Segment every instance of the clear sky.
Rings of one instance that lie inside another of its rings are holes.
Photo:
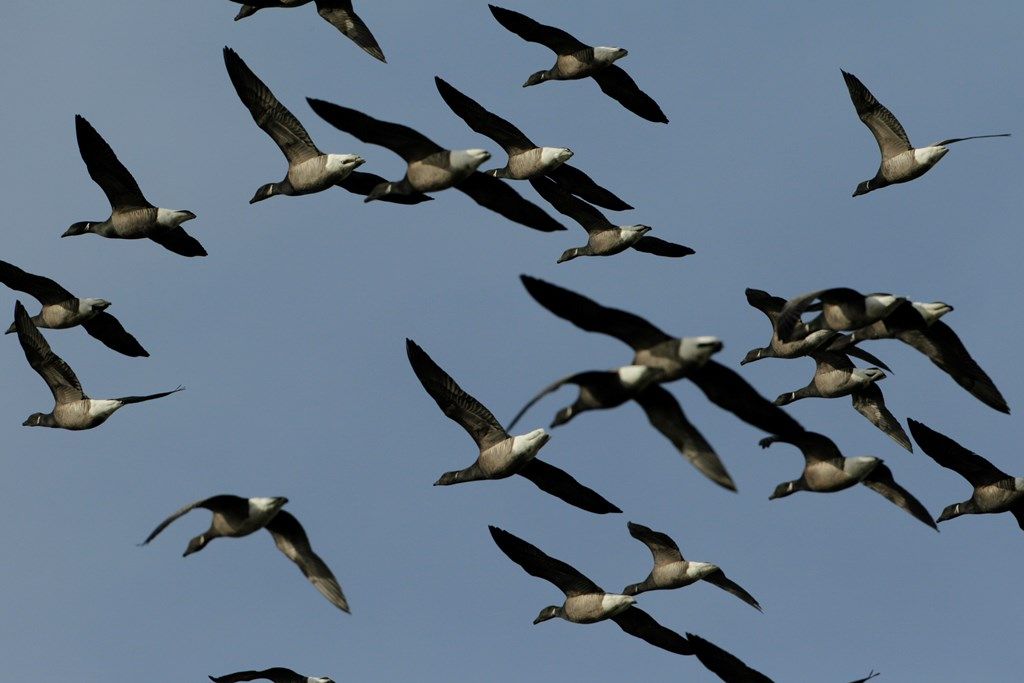
[[[123,409],[101,428],[81,433],[20,427],[31,412],[50,410],[51,396],[10,335],[0,356],[3,516],[0,520],[0,636],[3,679],[204,681],[206,675],[275,665],[349,681],[716,680],[697,661],[657,650],[607,624],[530,623],[540,609],[563,599],[557,588],[522,571],[496,549],[485,526],[499,525],[573,565],[610,591],[645,578],[649,552],[625,532],[628,519],[671,534],[690,559],[715,562],[762,603],[764,615],[708,584],[641,596],[638,604],[669,628],[701,634],[778,681],[846,681],[879,669],[885,682],[1017,679],[1024,659],[1014,640],[1024,629],[1020,584],[1024,537],[1011,515],[957,518],[936,534],[866,488],[767,501],[776,483],[798,477],[802,459],[793,447],[757,448],[763,434],[716,408],[685,380],[669,387],[737,480],[738,495],[718,488],[694,471],[633,405],[580,417],[554,432],[541,457],[566,469],[626,511],[601,517],[576,510],[517,479],[433,489],[438,474],[473,461],[474,443],[424,393],[404,357],[409,336],[500,418],[507,421],[537,389],[570,372],[624,365],[632,352],[614,339],[582,332],[537,306],[517,281],[524,272],[640,314],[672,335],[718,335],[726,344],[717,359],[731,367],[769,336],[768,323],[743,297],[749,285],[786,297],[836,285],[953,304],[946,318],[1016,411],[1002,416],[974,399],[918,353],[892,340],[869,347],[896,371],[880,385],[894,414],[921,420],[1019,476],[1024,367],[1020,362],[1021,160],[1022,3],[658,3],[509,1],[506,5],[594,44],[627,47],[622,65],[671,118],[668,126],[641,121],[586,81],[520,87],[531,72],[551,66],[554,54],[498,26],[483,1],[355,3],[389,59],[378,64],[306,7],[232,22],[238,6],[229,2],[103,2],[8,4],[1,19],[3,258],[85,296],[102,297],[153,357],[120,357],[77,329],[46,334],[94,398],[141,394],[187,385],[183,394]],[[342,190],[247,204],[258,185],[283,178],[286,161],[238,100],[222,64],[222,47],[232,46],[303,123],[322,150],[362,154],[366,170],[398,180],[404,169],[398,156],[340,133],[313,114],[304,97],[321,98],[414,127],[445,147],[501,149],[456,118],[434,90],[435,74],[522,128],[536,143],[573,148],[572,163],[637,207],[611,220],[654,225],[654,235],[693,247],[697,254],[676,261],[634,252],[555,265],[563,249],[584,243],[583,230],[543,235],[508,222],[452,190],[413,208],[361,201]],[[340,580],[353,609],[349,617],[327,603],[261,532],[181,558],[188,539],[206,529],[210,513],[192,511],[145,548],[135,547],[164,517],[187,502],[219,493],[283,497]],[[210,251],[207,259],[184,259],[152,243],[58,236],[74,221],[106,218],[109,206],[80,159],[74,136],[74,114],[88,117],[157,205],[196,212],[186,227]],[[800,401],[789,410],[806,428],[829,434],[847,455],[877,454],[932,513],[970,496],[969,484],[919,453],[906,453],[852,410],[848,399]],[[849,195],[878,168],[877,147],[849,101],[840,68],[856,73],[920,144],[963,135],[1014,132],[1013,138],[960,143],[924,178],[854,199]],[[812,362],[764,360],[741,371],[767,397],[805,385]],[[521,428],[542,427],[575,396],[566,389],[531,410]],[[3,289],[0,307],[9,316],[19,295],[33,314],[38,302]]]

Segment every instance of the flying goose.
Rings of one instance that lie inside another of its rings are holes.
[[[939,465],[956,472],[966,479],[974,488],[971,498],[963,502],[947,506],[938,517],[939,523],[966,514],[990,514],[1010,511],[1024,531],[1024,477],[1013,477],[1005,473],[981,456],[968,450],[949,438],[912,419],[907,419],[911,433],[921,449]]]
[[[521,280],[529,293],[540,305],[583,330],[611,335],[633,348],[634,354],[631,364],[648,366],[660,372],[658,383],[665,383],[685,377],[693,381],[712,402],[746,422],[769,433],[777,434],[803,431],[798,423],[763,397],[737,373],[711,359],[712,355],[724,347],[719,339],[709,336],[673,338],[640,317],[622,310],[605,307],[584,296],[530,276],[521,275]]]
[[[278,683],[334,683],[333,679],[326,677],[309,677],[301,675],[292,670],[280,666],[258,671],[252,670],[233,673],[218,677],[208,676],[213,683],[236,683],[242,681],[265,679]]]
[[[23,426],[60,428],[72,430],[83,430],[99,426],[122,406],[156,399],[184,390],[181,386],[173,390],[145,396],[131,396],[112,399],[91,399],[84,394],[80,383],[73,370],[62,359],[52,352],[51,348],[35,326],[21,302],[17,301],[15,307],[15,325],[19,341],[30,365],[43,379],[51,390],[55,403],[52,413],[34,413],[23,422]]]
[[[108,144],[83,116],[76,114],[75,121],[78,146],[90,176],[103,191],[111,205],[111,215],[104,221],[85,221],[73,223],[61,236],[66,237],[90,233],[109,238],[126,239],[148,238],[173,252],[186,257],[206,256],[207,252],[197,240],[186,233],[181,224],[196,217],[194,213],[184,210],[175,210],[155,207],[146,200],[134,178],[119,160]]]
[[[805,459],[804,471],[799,479],[779,484],[771,495],[769,500],[785,497],[799,491],[834,492],[846,489],[860,483],[875,491],[919,520],[937,531],[937,525],[922,504],[911,494],[896,483],[890,470],[880,458],[869,456],[843,457],[835,443],[823,435],[806,431],[795,435],[766,437],[758,443],[764,449],[777,442],[789,443],[799,448]]]
[[[559,212],[573,219],[587,231],[588,241],[585,246],[570,248],[563,253],[557,262],[561,263],[582,256],[606,256],[619,253],[631,247],[636,250],[660,256],[679,258],[695,253],[691,248],[646,235],[652,228],[646,225],[628,225],[618,226],[609,222],[601,212],[584,201],[572,195],[549,178],[537,177],[529,181],[536,191]]]
[[[613,47],[593,47],[581,42],[563,30],[541,24],[523,14],[489,4],[492,14],[502,26],[529,42],[539,43],[557,53],[555,65],[550,69],[536,72],[530,76],[522,87],[527,87],[550,80],[571,80],[591,77],[596,81],[603,92],[640,117],[653,122],[668,123],[668,119],[656,102],[642,91],[625,71],[611,63],[629,54],[625,49]]]
[[[809,354],[816,362],[815,373],[810,383],[803,388],[782,394],[775,400],[775,405],[785,405],[807,397],[834,398],[851,395],[853,407],[874,425],[907,450],[912,451],[911,442],[899,422],[886,407],[882,393],[876,382],[886,377],[885,373],[874,367],[864,369],[856,368],[844,352],[817,351]]]
[[[814,291],[788,300],[779,312],[776,325],[779,338],[788,341],[797,336],[802,336],[818,330],[826,329],[839,331],[854,330],[870,325],[885,317],[907,299],[883,293],[862,294],[855,289],[839,287]],[[821,310],[820,314],[810,322],[801,323],[801,314],[811,310]]]
[[[746,665],[740,660],[730,653],[697,635],[686,633],[688,640],[691,645],[698,660],[721,680],[727,683],[773,683],[772,679]],[[881,674],[871,671],[866,677],[851,682],[853,683],[863,683]]]
[[[140,545],[147,545],[164,529],[173,522],[195,508],[207,509],[213,513],[209,529],[190,540],[183,556],[187,556],[203,549],[213,539],[221,537],[242,537],[264,528],[270,533],[278,549],[300,568],[303,574],[326,599],[346,613],[350,612],[347,601],[336,578],[324,562],[312,549],[304,529],[295,517],[280,508],[289,501],[283,497],[263,497],[245,498],[233,495],[222,494],[190,503],[175,512],[157,526]]]
[[[365,162],[360,156],[352,154],[324,154],[317,148],[302,125],[287,108],[280,103],[270,90],[251,70],[233,49],[225,47],[223,53],[228,74],[239,97],[258,126],[272,138],[288,161],[287,175],[281,182],[265,184],[259,188],[251,199],[250,204],[278,195],[296,196],[320,192],[336,185],[358,194],[369,183],[370,188],[382,179],[373,175],[353,171]],[[413,194],[406,198],[409,203],[429,200],[425,195]]]
[[[643,582],[626,586],[623,590],[624,595],[637,595],[645,591],[671,589],[688,586],[702,579],[732,594],[756,609],[762,611],[758,601],[744,589],[728,578],[717,565],[701,562],[688,561],[684,559],[676,543],[668,535],[629,521],[627,526],[631,536],[646,545],[652,554],[654,566],[649,575]]]
[[[535,455],[550,437],[543,429],[536,429],[524,435],[510,436],[487,408],[466,392],[413,341],[406,339],[406,348],[409,361],[419,381],[444,414],[465,429],[474,440],[479,448],[479,456],[471,465],[461,470],[446,472],[433,484],[442,486],[471,481],[490,479],[501,479],[518,474],[528,479],[542,490],[572,505],[596,514],[615,513],[622,511],[594,491],[580,484],[566,472],[537,459]]]
[[[823,350],[839,350],[843,340],[849,341],[849,337],[845,337],[836,331],[828,329],[818,329],[794,340],[784,341],[778,335],[778,322],[780,314],[786,302],[782,298],[773,296],[762,290],[747,288],[745,292],[748,303],[753,307],[761,311],[768,319],[772,326],[772,336],[768,346],[750,350],[741,361],[740,366],[765,358],[776,358],[791,359],[806,356],[812,351]],[[844,344],[841,348],[848,354],[862,359],[887,371],[892,371],[881,360],[855,346]]]
[[[904,301],[883,319],[857,330],[831,347],[849,353],[859,343],[867,340],[896,338],[924,354],[937,366],[975,397],[994,409],[1008,414],[1010,410],[1005,400],[990,378],[971,356],[955,332],[938,318],[953,309],[949,305],[939,302],[928,303]]]
[[[406,195],[416,192],[436,192],[453,186],[468,195],[477,203],[513,221],[534,229],[547,232],[565,229],[537,206],[524,199],[512,188],[495,178],[475,171],[491,155],[483,149],[446,150],[413,129],[399,124],[379,120],[355,110],[321,100],[306,98],[312,109],[330,124],[366,143],[386,147],[403,158],[409,166],[402,180],[395,182],[382,182],[371,189],[364,200],[368,201],[396,195]]]
[[[565,190],[580,197],[590,203],[613,210],[625,210],[634,208],[609,191],[599,186],[585,173],[568,165],[566,161],[574,155],[569,148],[547,147],[538,147],[513,124],[489,111],[439,77],[435,77],[435,84],[441,96],[455,114],[464,120],[474,131],[492,139],[504,149],[509,158],[505,167],[485,172],[497,178],[528,179],[544,175],[558,183]]]
[[[385,57],[378,43],[366,25],[353,9],[351,0],[315,0],[318,14],[375,59],[386,63]],[[261,9],[270,8],[293,8],[308,4],[311,0],[230,0],[242,5],[234,21],[251,16]]]
[[[937,163],[948,151],[946,145],[965,140],[995,137],[1007,137],[1010,133],[972,136],[942,140],[922,148],[913,148],[903,127],[893,114],[879,102],[856,76],[841,70],[851,98],[860,119],[869,129],[877,142],[881,155],[881,163],[874,178],[859,183],[852,196],[856,197],[892,184],[906,182],[921,176]]]
[[[125,330],[119,321],[104,310],[112,304],[104,299],[76,297],[56,282],[43,276],[31,274],[7,262],[0,261],[0,282],[12,289],[30,294],[44,305],[41,312],[30,319],[37,328],[64,329],[80,325],[92,336],[119,353],[133,357],[150,356],[137,340]],[[13,322],[6,333],[16,332],[16,326]]]
[[[624,631],[655,646],[680,655],[691,655],[692,651],[686,638],[657,623],[650,615],[634,606],[635,600],[632,596],[606,593],[596,584],[570,565],[549,556],[535,546],[497,527],[489,526],[490,534],[501,551],[531,575],[551,582],[566,595],[563,605],[545,607],[534,621],[534,625],[558,617],[574,623],[587,624],[610,619]]]

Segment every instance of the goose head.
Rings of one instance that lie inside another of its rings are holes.
[[[75,236],[85,234],[91,232],[93,227],[97,223],[86,221],[78,222],[71,225],[61,236],[62,237]]]

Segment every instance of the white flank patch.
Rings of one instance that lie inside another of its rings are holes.
[[[681,359],[689,361],[700,362],[706,362],[716,350],[715,345],[720,343],[719,338],[712,336],[700,336],[698,337],[685,337],[681,339],[678,354]]]
[[[554,168],[563,163],[573,156],[573,152],[566,148],[543,147],[541,150],[541,164],[548,169]]]
[[[267,497],[257,497],[248,499],[249,517],[262,518],[277,510],[275,506],[275,498]]]
[[[686,576],[691,579],[698,580],[703,578],[718,569],[716,565],[710,563],[696,562],[688,562],[688,565],[686,571]]]
[[[622,385],[628,388],[632,388],[642,383],[650,377],[653,372],[651,368],[641,365],[631,365],[618,368],[616,372]]]
[[[925,166],[930,166],[936,163],[948,152],[948,148],[940,146],[931,146],[927,147],[914,149],[914,161]]]
[[[513,458],[517,458],[521,456],[531,456],[537,452],[549,438],[544,429],[536,429],[526,434],[514,436],[512,444],[512,452]]]
[[[349,154],[328,154],[325,164],[325,170],[330,174],[345,172],[343,177],[347,177],[349,173],[365,161],[357,155]]]
[[[889,307],[896,303],[897,297],[885,294],[868,295],[865,299],[865,307],[868,315],[874,317],[883,315]]]
[[[120,401],[112,399],[90,399],[88,411],[90,418],[107,417],[123,405]]]
[[[619,48],[603,46],[593,47],[595,61],[606,63],[610,63],[626,55],[625,51]]]
[[[843,467],[844,472],[859,481],[868,475],[881,461],[877,458],[869,456],[860,456],[856,457],[850,457],[845,460]]]
[[[490,153],[485,150],[479,149],[469,149],[467,150],[451,150],[449,156],[451,168],[453,172],[465,171],[467,169],[474,170],[482,163],[490,158]]]
[[[609,616],[613,616],[620,613],[635,603],[635,599],[631,596],[612,594],[606,594],[602,597],[601,604],[602,611]]]

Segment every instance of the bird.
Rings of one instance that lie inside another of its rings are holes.
[[[899,422],[886,407],[883,395],[876,383],[887,376],[877,367],[856,368],[845,352],[816,351],[809,354],[816,364],[815,373],[810,383],[803,388],[779,395],[773,403],[782,406],[807,397],[836,398],[850,395],[854,408],[874,425],[908,451],[912,451],[911,442]]]
[[[779,338],[785,341],[823,329],[841,331],[858,329],[872,324],[888,315],[906,299],[886,293],[863,294],[851,288],[840,287],[813,291],[788,300],[779,312],[776,325]],[[820,314],[809,322],[801,323],[801,315],[807,310],[821,310]],[[817,299],[821,303],[813,304]]]
[[[877,143],[881,154],[881,163],[874,177],[858,184],[852,196],[855,197],[893,184],[906,182],[918,178],[934,166],[948,151],[946,145],[965,140],[995,137],[1008,137],[1010,133],[970,136],[943,140],[921,148],[913,148],[904,128],[893,114],[879,102],[857,77],[845,71],[841,71],[859,119],[869,128]]]
[[[947,304],[938,301],[932,303],[904,301],[885,317],[871,325],[856,330],[842,340],[835,343],[832,348],[850,353],[854,345],[867,340],[896,338],[921,352],[962,387],[982,402],[1000,412],[1011,413],[1008,404],[988,374],[977,364],[955,332],[939,318],[953,309]]]
[[[489,410],[465,391],[416,343],[407,338],[406,349],[410,365],[423,387],[445,415],[465,429],[478,446],[479,455],[472,464],[461,470],[446,472],[434,483],[435,487],[488,479],[502,479],[518,474],[528,479],[542,490],[584,510],[598,514],[617,513],[622,511],[591,489],[581,485],[567,473],[536,458],[537,453],[551,437],[541,428],[522,435],[510,436]]]
[[[489,4],[490,12],[503,27],[527,41],[541,44],[558,54],[555,64],[551,69],[536,72],[529,76],[523,87],[531,86],[550,80],[572,80],[592,77],[604,93],[616,100],[631,112],[651,122],[668,123],[668,119],[657,103],[639,88],[632,78],[613,62],[626,56],[628,52],[624,48],[587,45],[561,29],[541,24],[523,14]]]
[[[223,51],[226,69],[236,92],[258,126],[272,138],[288,161],[288,173],[282,182],[263,184],[250,200],[251,204],[279,195],[297,196],[323,191],[336,185],[356,193],[369,181],[375,185],[381,178],[368,174],[352,172],[366,161],[357,154],[325,154],[313,143],[306,130],[290,111],[281,104],[266,85],[251,70],[234,50],[226,46]],[[414,193],[406,198],[412,201],[424,201],[430,198]]]
[[[109,145],[83,116],[75,115],[75,121],[78,146],[90,176],[103,191],[111,205],[111,214],[105,221],[82,221],[72,224],[60,237],[66,237],[92,233],[108,238],[125,239],[137,239],[148,238],[173,252],[186,257],[206,256],[207,252],[197,240],[186,233],[180,224],[197,217],[190,211],[155,207],[144,197],[135,179],[119,160]]]
[[[680,655],[694,654],[686,638],[659,624],[647,613],[634,606],[635,598],[627,595],[606,593],[596,584],[570,565],[547,555],[535,546],[496,526],[488,526],[491,536],[502,552],[531,575],[551,582],[566,595],[564,604],[545,607],[532,623],[536,624],[558,617],[574,623],[587,624],[611,619],[624,631],[655,646]]]
[[[112,303],[100,298],[78,298],[55,281],[46,277],[29,273],[5,261],[0,261],[0,282],[12,289],[30,294],[43,305],[41,312],[30,319],[36,328],[65,329],[80,325],[89,334],[113,350],[131,357],[148,357],[149,353],[144,349],[134,336],[127,332],[115,317],[105,311]],[[16,333],[16,326],[13,322],[5,333]]]
[[[15,305],[15,325],[19,341],[30,365],[46,382],[54,398],[55,405],[50,413],[34,413],[23,422],[23,426],[60,428],[71,430],[82,430],[94,428],[102,424],[116,411],[125,405],[161,398],[185,389],[181,385],[174,390],[143,396],[132,396],[109,399],[92,399],[85,395],[77,376],[67,363],[55,354],[34,324],[21,302],[17,301]]]
[[[364,201],[370,201],[395,195],[407,195],[414,192],[434,192],[453,187],[468,195],[477,203],[513,221],[537,230],[548,232],[565,229],[539,207],[524,199],[513,189],[495,178],[475,171],[491,155],[484,149],[446,150],[415,130],[405,126],[376,119],[353,109],[317,99],[307,98],[308,103],[315,112],[330,124],[366,143],[386,147],[403,158],[408,165],[405,176],[398,182],[382,182],[370,189]]]
[[[691,645],[698,660],[710,671],[723,681],[727,683],[773,683],[772,679],[746,665],[732,654],[705,639],[690,633],[686,633],[687,638]],[[863,683],[881,674],[872,670],[866,677],[850,682],[853,683]]]
[[[355,13],[351,0],[315,0],[318,14],[325,20],[340,31],[368,54],[380,61],[386,63],[385,56],[377,41],[361,18]],[[234,20],[237,21],[255,14],[259,9],[274,8],[293,8],[308,4],[311,0],[230,0],[242,5]]]
[[[939,465],[956,472],[966,479],[974,488],[970,500],[946,506],[938,518],[938,523],[966,514],[991,514],[1010,511],[1016,519],[1019,527],[1024,531],[1024,477],[1014,477],[1005,473],[981,456],[963,447],[955,441],[917,421],[908,419],[910,431],[920,448]]]
[[[508,121],[489,111],[439,77],[435,77],[435,85],[446,104],[475,131],[493,140],[503,148],[509,157],[505,167],[484,172],[497,178],[514,179],[528,179],[541,176],[549,177],[565,190],[592,204],[619,211],[634,208],[613,194],[595,183],[588,175],[566,163],[573,155],[572,149],[561,147],[538,147],[521,131]]]
[[[695,253],[692,248],[646,235],[652,228],[643,224],[618,226],[612,223],[597,209],[566,191],[554,181],[544,177],[535,177],[529,181],[536,191],[559,212],[571,218],[582,226],[589,236],[586,246],[570,248],[563,253],[557,262],[561,263],[582,256],[607,256],[619,253],[631,247],[635,250],[660,256],[678,258]]]
[[[761,612],[763,610],[757,600],[744,589],[726,576],[724,572],[716,565],[702,562],[688,561],[684,559],[676,543],[668,535],[629,521],[627,527],[631,536],[644,544],[652,553],[654,566],[647,578],[642,582],[626,586],[622,592],[626,595],[637,595],[646,591],[672,589],[688,586],[700,580],[704,580],[730,593]]]
[[[309,677],[299,674],[292,670],[282,667],[275,667],[259,671],[253,670],[236,672],[218,677],[208,676],[213,683],[236,683],[242,681],[265,679],[278,683],[334,683],[333,679],[326,677]]]
[[[346,613],[350,612],[349,605],[335,576],[319,556],[313,551],[304,529],[294,516],[281,509],[289,500],[284,497],[257,497],[247,498],[226,494],[221,494],[193,502],[179,509],[158,525],[140,545],[147,545],[170,524],[193,509],[200,508],[209,510],[213,513],[209,529],[190,540],[183,555],[185,557],[201,550],[211,541],[220,537],[242,537],[264,528],[270,533],[278,549],[300,568],[303,574],[330,603]]]
[[[783,436],[770,436],[762,439],[759,444],[763,449],[779,442],[795,445],[805,457],[805,467],[799,479],[779,484],[770,496],[769,500],[785,497],[799,491],[808,491],[824,493],[840,491],[861,483],[903,509],[917,519],[937,531],[937,525],[925,508],[914,496],[895,482],[891,471],[881,458],[870,456],[844,457],[831,439],[819,433],[806,431],[799,434]]]

